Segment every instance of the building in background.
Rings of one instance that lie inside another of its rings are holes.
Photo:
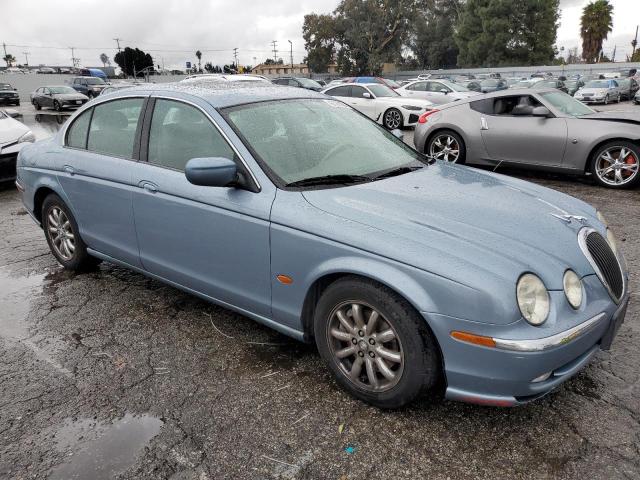
[[[300,75],[307,76],[312,72],[310,72],[307,64],[260,64],[252,68],[251,73],[262,75],[279,75],[291,76]],[[337,73],[337,65],[333,64],[328,66],[328,73]]]

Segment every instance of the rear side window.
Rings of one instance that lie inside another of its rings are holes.
[[[126,158],[133,158],[135,136],[144,99],[140,98],[111,101],[95,106],[88,136],[87,149],[93,152]]]
[[[148,155],[149,163],[177,170],[183,171],[187,162],[193,158],[220,157],[234,159],[234,152],[219,132],[210,121],[199,109],[181,102],[162,99],[156,99],[149,136]]]
[[[77,117],[73,124],[69,128],[67,136],[67,146],[75,148],[85,149],[86,145],[88,129],[91,118],[92,109],[88,109]]]

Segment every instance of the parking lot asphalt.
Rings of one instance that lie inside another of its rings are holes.
[[[0,478],[92,478],[252,479],[523,478],[576,478],[603,479],[640,477],[640,300],[637,293],[640,281],[640,191],[609,191],[583,179],[554,175],[507,172],[583,199],[603,211],[616,233],[631,271],[630,287],[633,293],[627,316],[610,352],[603,352],[584,370],[547,397],[526,406],[509,409],[487,408],[428,398],[400,411],[382,411],[361,403],[340,390],[322,364],[314,346],[297,343],[246,318],[145,277],[106,263],[93,273],[75,274],[63,271],[50,254],[42,232],[27,215],[14,188],[0,191]],[[58,128],[46,119],[39,137]]]

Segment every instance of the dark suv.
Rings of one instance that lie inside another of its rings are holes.
[[[71,82],[70,86],[79,92],[91,98],[98,96],[107,85],[101,78],[89,76],[83,76],[79,77],[74,77]]]
[[[19,95],[16,88],[13,87],[9,84],[0,82],[0,102],[8,105],[12,104],[18,106],[20,105],[20,100]]]

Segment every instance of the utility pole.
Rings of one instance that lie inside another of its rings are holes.
[[[290,58],[291,72],[293,75],[293,49],[291,40],[288,40],[288,41],[290,44]]]
[[[236,71],[240,70],[239,69],[238,62],[238,58],[237,51],[238,53],[238,49],[237,47],[233,49],[234,53],[234,64],[236,68]]]
[[[638,26],[637,26],[634,40],[632,40],[631,44],[633,48],[631,57],[632,59],[635,54],[635,53],[637,45],[638,30]]]
[[[71,56],[72,62],[72,66],[75,67],[76,67],[76,60],[74,52],[75,48],[76,47],[68,47],[71,49],[72,57]]]
[[[277,42],[278,41],[274,40],[270,43],[273,45],[274,59],[274,63],[278,62],[277,61]]]
[[[613,63],[615,62],[615,58],[616,54],[617,45],[614,45],[614,50],[613,50],[611,62]]]
[[[25,64],[28,68],[29,64],[28,59],[28,54],[29,56],[30,52],[22,52],[25,56],[26,63]]]
[[[123,39],[117,38],[112,39],[115,41],[116,41],[118,50],[119,53],[121,50],[119,41]]]
[[[3,42],[3,46],[5,58],[7,56],[6,43]]]

